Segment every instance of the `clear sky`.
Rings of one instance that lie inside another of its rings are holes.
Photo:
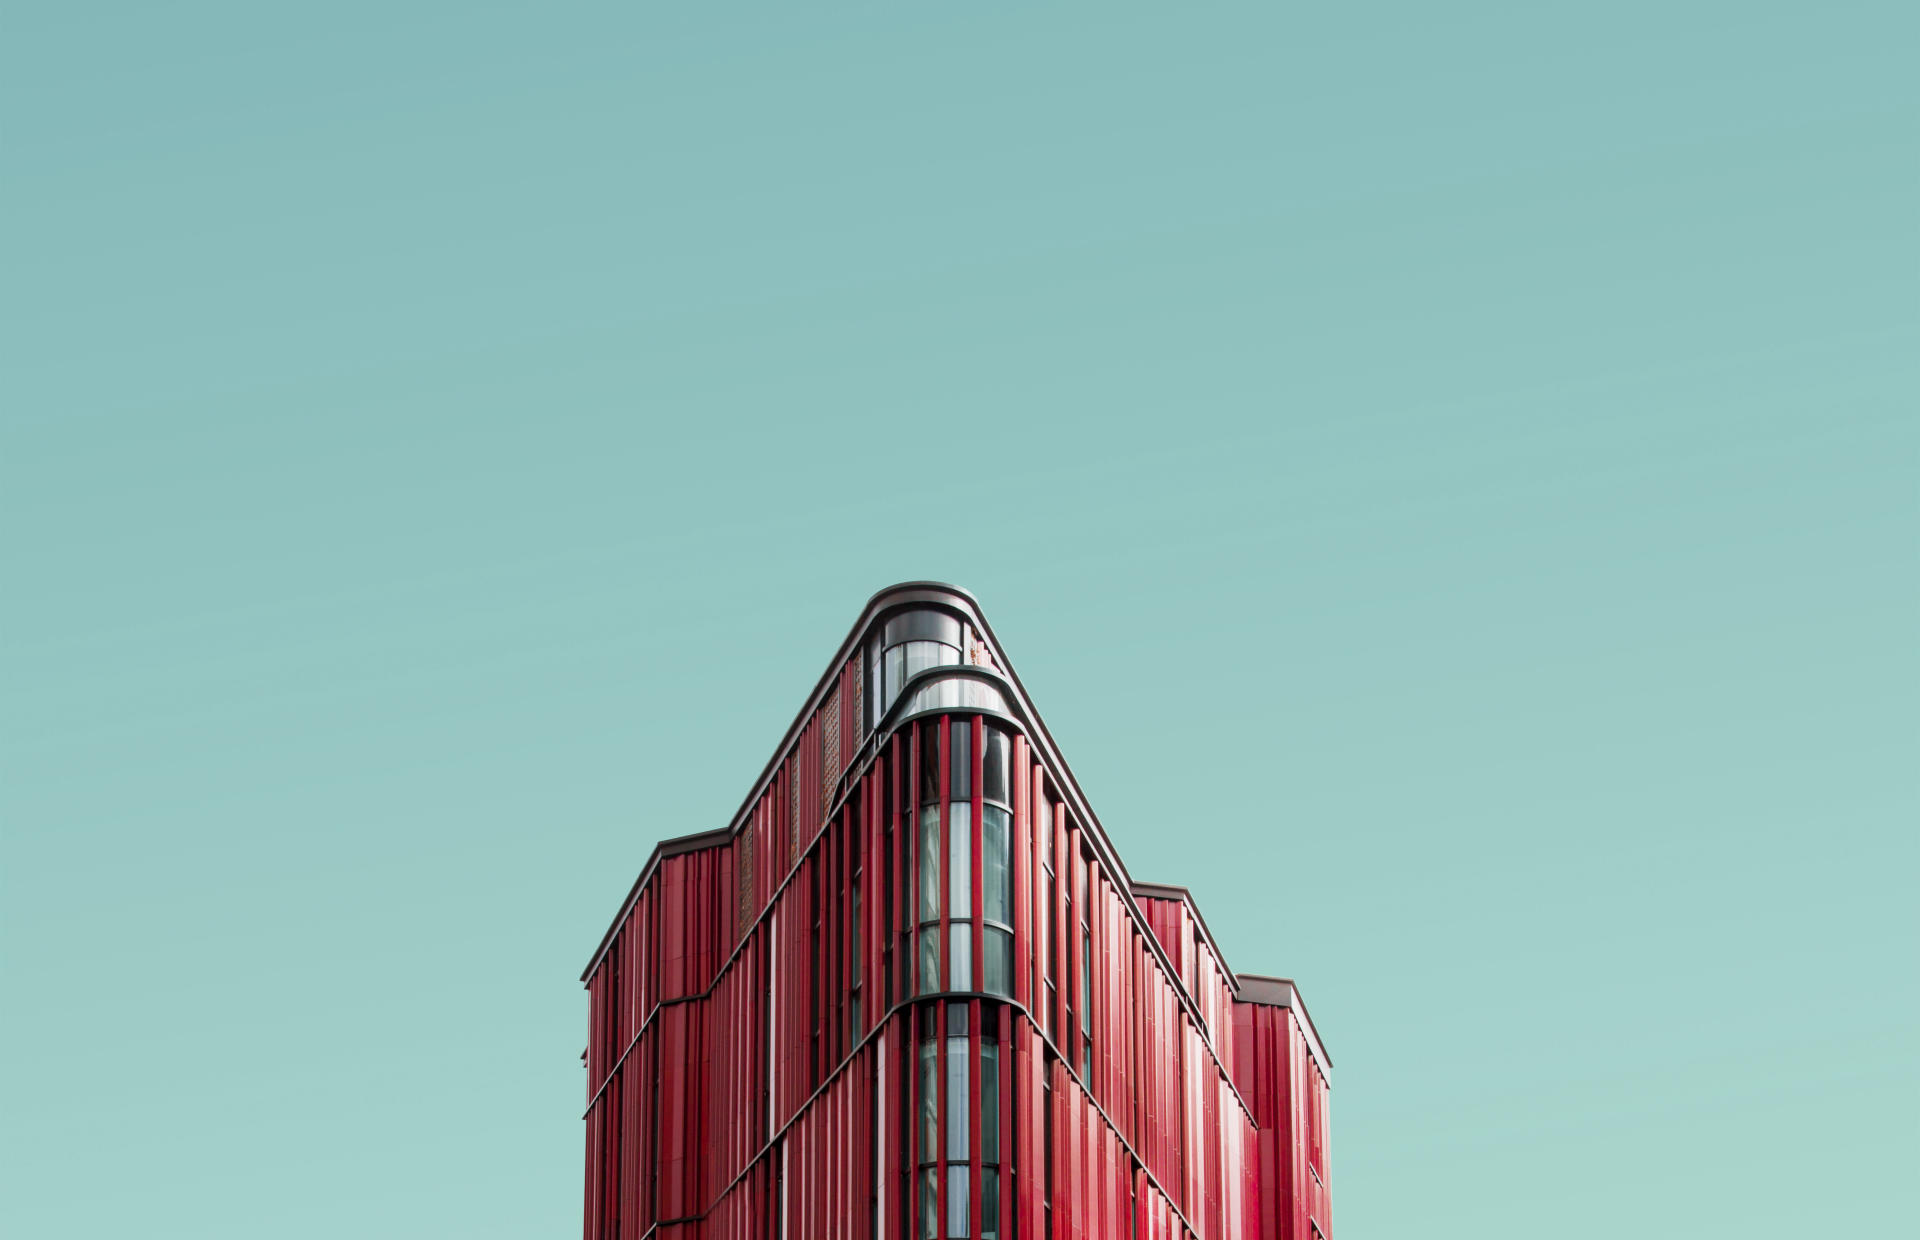
[[[1136,877],[1191,885],[1235,968],[1296,976],[1335,1058],[1333,1173],[1338,1239],[1886,1236],[1911,1223],[1917,1125],[1920,616],[1920,10],[1911,4],[1623,3],[1194,6],[71,4],[11,12],[0,48],[0,811],[5,994],[0,1229],[15,1237],[570,1237],[578,1234],[585,1004],[575,978],[656,839],[724,825],[868,594],[892,580],[934,576],[975,589]]]

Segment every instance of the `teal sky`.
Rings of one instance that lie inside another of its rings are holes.
[[[0,581],[5,1083],[0,1231],[23,1237],[576,1237],[585,1009],[576,974],[656,840],[725,823],[868,594],[893,580],[934,576],[975,590],[1136,877],[1191,885],[1236,969],[1297,976],[1333,1054],[1337,1239],[1887,1236],[1911,1224],[1920,1094],[1916,897],[1920,751],[1920,10],[1911,4],[1623,3],[1600,5],[943,6],[57,5],[10,14],[0,50]]]

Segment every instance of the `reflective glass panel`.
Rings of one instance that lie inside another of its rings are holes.
[[[947,1169],[947,1236],[952,1240],[965,1240],[969,1235],[968,1227],[969,1205],[969,1166],[962,1163],[950,1165]]]
[[[981,1183],[982,1235],[983,1240],[998,1240],[1000,1207],[999,1200],[999,1180],[998,1169],[994,1167],[983,1167]]]
[[[891,705],[898,696],[904,683],[904,652],[902,647],[895,647],[886,651],[883,657],[883,673],[884,677],[882,710]]]
[[[959,665],[961,661],[960,651],[954,646],[932,641],[913,641],[894,648],[903,654],[903,677],[910,680],[915,674],[933,667]]]
[[[938,1122],[938,1038],[927,1037],[922,1039],[920,1051],[920,1160],[930,1161],[938,1158],[937,1143],[939,1135]]]
[[[920,948],[919,954],[920,980],[920,992],[924,994],[941,990],[939,963],[939,927],[934,925],[919,930]]]
[[[983,806],[982,847],[983,914],[989,920],[1010,924],[1011,890],[1010,850],[1011,816],[1007,811],[991,805]]]
[[[938,1227],[939,1219],[938,1205],[939,1167],[931,1167],[924,1170],[919,1177],[920,1187],[919,1233],[920,1240],[940,1240]]]
[[[940,726],[938,720],[927,720],[920,726],[919,783],[919,801],[922,805],[940,801]]]
[[[1010,784],[1011,738],[1006,731],[988,724],[985,730],[982,777],[983,781],[982,795],[987,800],[1011,804]]]
[[[998,688],[977,678],[964,676],[952,676],[918,687],[903,713],[912,714],[938,709],[951,710],[987,710],[1005,714],[1009,713],[1004,696]]]
[[[999,1082],[997,1041],[987,1037],[981,1044],[981,1089],[980,1096],[981,1158],[983,1163],[997,1163],[999,1159],[998,1143],[999,1131]],[[988,1212],[986,1217],[993,1218],[993,1212]]]
[[[947,1116],[946,1121],[946,1157],[950,1159],[964,1159],[968,1158],[969,1123],[968,1062],[969,1039],[963,1034],[947,1038],[946,1051]]]
[[[950,923],[949,936],[949,971],[947,988],[953,990],[969,990],[973,987],[971,925],[963,922]]]
[[[953,917],[971,917],[971,894],[972,872],[971,850],[972,838],[972,806],[970,802],[952,802],[948,808],[949,897],[948,916]]]
[[[1083,966],[1081,972],[1081,1002],[1082,1032],[1091,1035],[1091,972],[1096,966],[1091,949],[1090,933],[1083,933]]]
[[[942,859],[940,833],[940,806],[936,804],[922,807],[920,825],[920,920],[936,920],[940,915],[940,884]]]
[[[958,619],[944,612],[931,609],[922,609],[899,613],[888,619],[883,628],[883,640],[887,646],[913,640],[933,640],[957,647],[962,644],[962,627]]]
[[[989,926],[984,928],[983,989],[989,993],[1005,997],[1011,995],[1012,955],[1012,937],[1010,932]]]
[[[972,795],[971,788],[972,764],[972,737],[973,729],[971,716],[952,719],[948,737],[953,757],[949,763],[950,775],[950,798],[954,800],[970,800]]]

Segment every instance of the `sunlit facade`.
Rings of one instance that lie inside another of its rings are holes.
[[[1331,1235],[1326,1133],[1330,1063],[1291,981],[1232,973],[1185,889],[1133,881],[1109,843],[969,593],[949,586],[910,582],[874,596],[730,825],[657,848],[588,966],[586,1240],[924,1240],[1089,1237],[1310,1240]]]

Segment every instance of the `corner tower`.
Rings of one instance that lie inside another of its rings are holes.
[[[1086,1237],[1150,1240],[1310,1240],[1331,1235],[1325,1124],[1331,1064],[1291,981],[1233,974],[1186,890],[1133,881],[1073,779],[971,594],[952,586],[914,581],[873,596],[728,825],[657,846],[588,965],[586,1240],[921,1240]]]

